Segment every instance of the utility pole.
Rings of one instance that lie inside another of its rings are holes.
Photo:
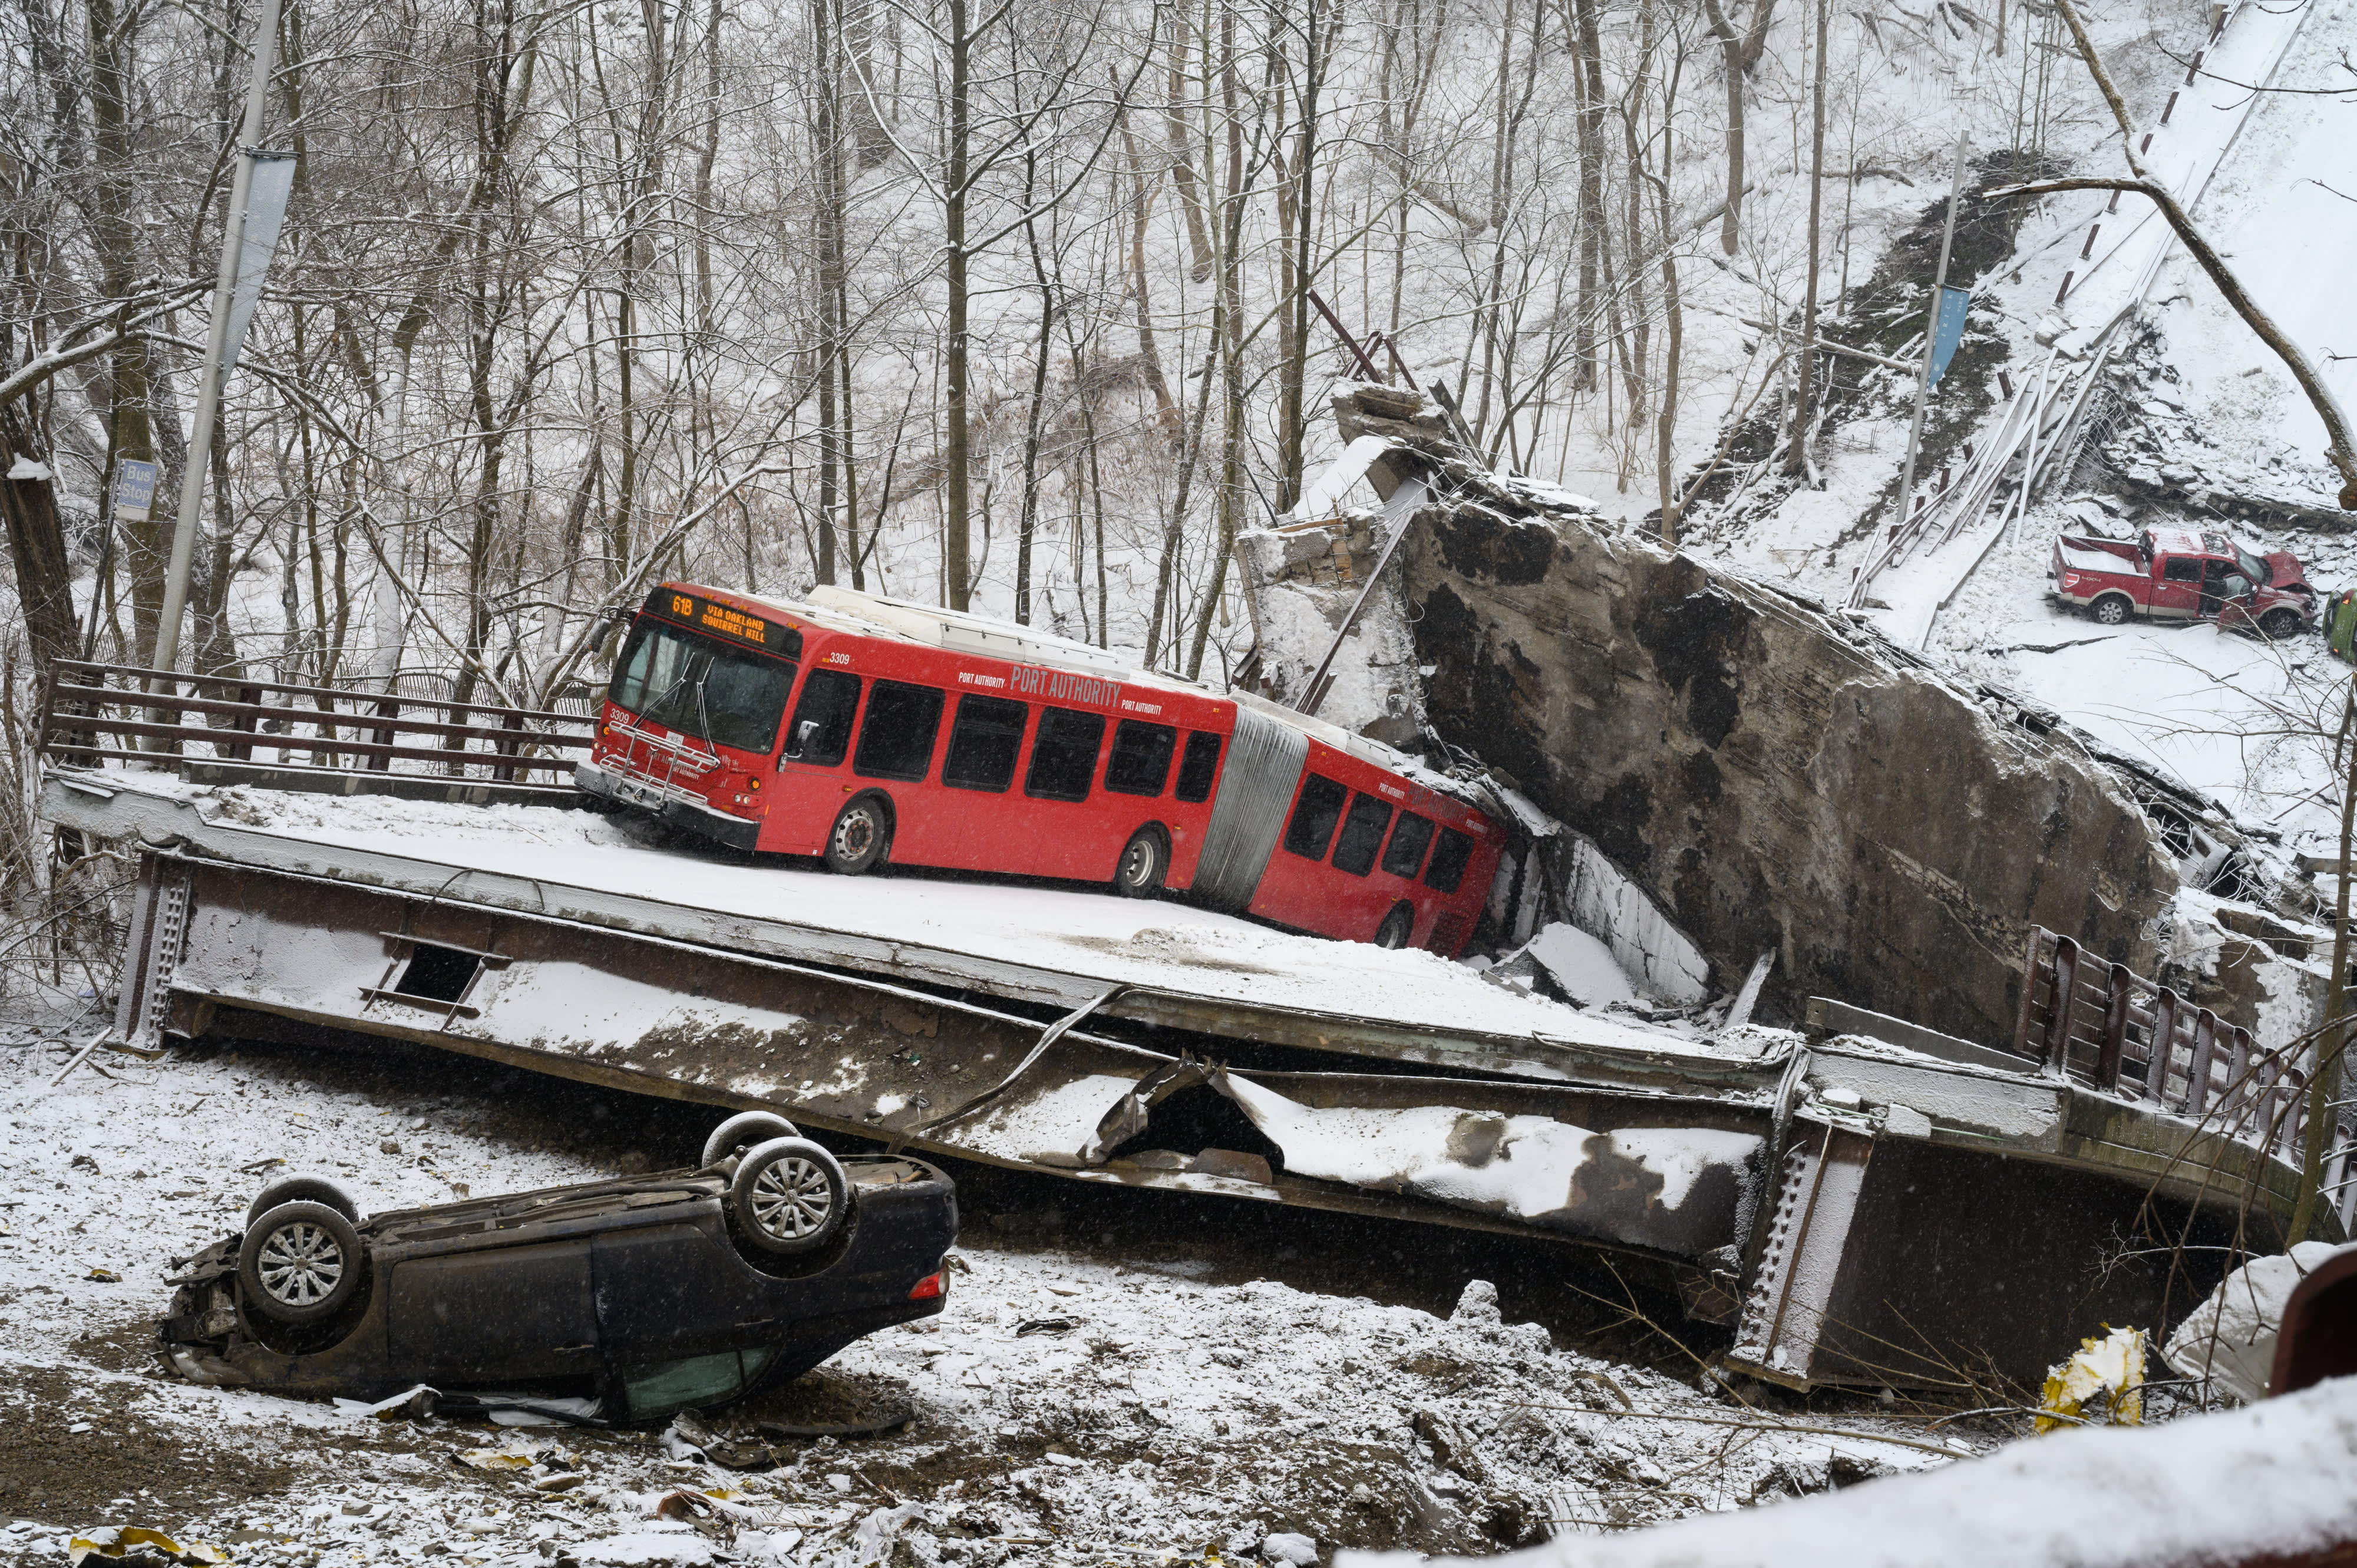
[[[1960,134],[1956,146],[1942,245],[1927,315],[1918,387],[1899,501],[1900,515],[1897,522],[1903,527],[1911,514],[1912,491],[1918,454],[1932,378],[1932,367],[1939,332],[1939,321],[1953,242],[1968,136]]]
[[[211,306],[206,353],[200,365],[195,420],[188,446],[174,537],[154,655],[155,669],[174,671],[212,439],[233,345],[230,342],[233,299],[236,295],[268,85],[272,73],[281,0],[263,0],[253,43],[251,82],[225,226],[221,259]]]

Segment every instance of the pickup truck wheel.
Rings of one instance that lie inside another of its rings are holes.
[[[750,1146],[781,1138],[800,1137],[799,1129],[783,1118],[767,1112],[747,1112],[727,1118],[714,1130],[704,1145],[700,1168],[708,1168]]]
[[[2098,598],[2090,608],[2091,617],[2099,624],[2106,626],[2120,626],[2129,618],[2131,607],[2129,601],[2124,597],[2115,595]]]
[[[2276,609],[2266,614],[2260,620],[2260,629],[2271,639],[2280,641],[2295,637],[2301,630],[2301,619],[2297,612],[2287,609]]]
[[[832,1154],[809,1139],[777,1138],[757,1145],[743,1155],[729,1187],[728,1210],[739,1237],[756,1251],[780,1256],[810,1251],[827,1244],[847,1221],[851,1206],[851,1187],[842,1167]]]
[[[309,1324],[330,1317],[350,1303],[361,1286],[365,1259],[363,1245],[352,1223],[338,1211],[321,1203],[300,1201],[277,1205],[247,1229],[240,1249],[238,1276],[245,1303],[264,1317],[283,1324]]]

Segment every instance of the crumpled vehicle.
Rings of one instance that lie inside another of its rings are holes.
[[[953,1183],[928,1163],[894,1155],[838,1158],[772,1113],[748,1112],[727,1119],[709,1137],[701,1167],[361,1217],[350,1197],[329,1181],[298,1176],[272,1184],[253,1201],[243,1230],[173,1265],[185,1270],[158,1337],[164,1360],[190,1381],[291,1394],[379,1401],[418,1386],[467,1397],[468,1409],[533,1409],[597,1424],[638,1423],[726,1403],[763,1383],[797,1377],[866,1334],[942,1311],[947,1297],[944,1255],[958,1231]]]

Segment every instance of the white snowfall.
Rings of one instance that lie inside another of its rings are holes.
[[[0,1044],[0,1488],[37,1486],[28,1454],[64,1466],[78,1501],[0,1524],[0,1560],[59,1562],[71,1532],[138,1525],[229,1552],[235,1561],[331,1565],[450,1555],[455,1563],[899,1564],[1148,1562],[1393,1544],[1459,1551],[1732,1509],[1862,1474],[1936,1466],[1965,1441],[1873,1413],[1768,1413],[1699,1393],[1693,1368],[1677,1377],[1581,1354],[1538,1325],[1501,1323],[1493,1284],[1468,1279],[1453,1312],[1419,1310],[1222,1272],[1211,1259],[1047,1231],[1031,1217],[969,1222],[945,1315],[856,1343],[818,1376],[912,1406],[917,1423],[898,1436],[806,1445],[769,1474],[731,1473],[657,1435],[388,1422],[320,1403],[183,1385],[145,1365],[144,1345],[167,1302],[168,1263],[236,1228],[259,1185],[285,1172],[321,1173],[348,1186],[367,1211],[559,1183],[691,1157],[619,1132],[633,1102],[479,1068],[451,1075],[410,1057],[394,1073],[360,1054],[258,1047],[147,1063],[106,1051],[54,1082],[93,1026],[19,1016]],[[683,1488],[725,1505],[703,1530],[654,1510]],[[452,1462],[457,1454],[508,1446],[519,1464],[488,1471]],[[1042,1212],[1071,1189],[1030,1177]],[[1395,1244],[1413,1248],[1434,1232],[1399,1226]],[[571,1111],[534,1109],[547,1093],[571,1094]]]

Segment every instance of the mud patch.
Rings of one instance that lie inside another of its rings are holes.
[[[12,1368],[0,1378],[0,1515],[73,1527],[139,1516],[170,1518],[209,1512],[279,1494],[297,1479],[294,1467],[227,1447],[218,1432],[203,1434],[156,1420],[140,1408],[148,1391],[136,1384],[87,1380],[61,1369]]]

